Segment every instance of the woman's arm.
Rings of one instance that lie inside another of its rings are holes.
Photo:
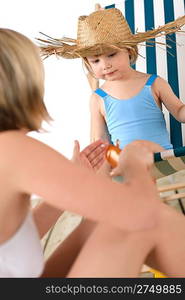
[[[73,163],[77,164],[80,166],[85,166],[88,168],[92,169],[97,170],[101,167],[104,156],[105,150],[105,145],[100,139],[84,148],[81,152],[80,149],[80,145],[78,141],[75,141],[72,159]],[[57,221],[64,211],[62,211],[59,209],[50,205],[44,201],[41,201],[40,203],[35,206],[32,210],[33,215],[37,226],[40,237],[41,239],[48,231]]]
[[[19,132],[12,131],[4,135],[4,140],[1,136],[1,152],[4,157],[2,168],[4,168],[6,174],[8,174],[7,179],[16,192],[20,193],[34,194],[38,195],[49,204],[61,210],[68,210],[88,218],[97,222],[108,222],[113,225],[126,230],[137,230],[154,226],[158,209],[158,199],[157,190],[147,169],[145,159],[146,153],[143,155],[141,150],[141,160],[137,155],[135,160],[132,152],[132,157],[127,156],[127,160],[132,159],[131,167],[135,176],[124,184],[120,184],[112,182],[108,179],[93,173],[95,172],[84,167],[80,167],[67,159],[59,153],[48,146],[38,141]]]

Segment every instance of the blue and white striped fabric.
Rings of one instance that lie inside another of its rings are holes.
[[[143,72],[153,74],[157,74],[167,80],[171,86],[175,94],[185,103],[185,33],[179,33],[177,34],[172,34],[166,41],[166,37],[160,37],[155,40],[158,42],[167,42],[172,48],[167,50],[166,46],[157,44],[153,47],[139,46],[139,53],[140,55],[134,67],[136,69]],[[112,3],[107,1],[105,8],[115,7],[121,10],[127,21],[133,33],[146,31],[169,22],[185,14],[185,0],[113,0]],[[173,151],[173,153],[169,153],[170,160],[169,158],[162,154],[156,155],[155,160],[160,162],[156,162],[157,169],[159,166],[160,172],[155,176],[159,177],[171,174],[179,170],[185,169],[184,160],[185,162],[185,148],[181,148],[181,156],[176,159],[177,163],[173,162],[173,166],[171,166],[172,160],[172,156],[176,156],[177,151]],[[174,149],[185,146],[185,127],[171,116],[164,106],[163,111],[165,115],[167,126]],[[185,27],[181,29],[185,31]]]

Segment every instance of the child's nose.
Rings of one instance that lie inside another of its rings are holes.
[[[104,62],[104,70],[110,69],[112,66],[110,62]]]

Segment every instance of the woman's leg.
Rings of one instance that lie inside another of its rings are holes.
[[[36,225],[39,233],[40,238],[44,238],[43,237],[48,231],[57,221],[62,214],[63,214],[63,211],[51,206],[45,202],[43,201],[38,204],[32,209],[32,212],[34,219]]]
[[[96,277],[138,277],[141,271],[141,268],[148,253],[154,245],[153,239],[145,239],[145,232],[124,233],[124,232],[116,228],[111,227],[106,224],[104,225],[97,225],[95,229],[85,244],[69,272],[67,277]]]
[[[47,260],[45,265],[45,269],[42,275],[42,277],[65,277],[75,260],[82,247],[86,241],[87,239],[93,231],[96,225],[96,224],[88,220],[82,220],[82,221],[68,237],[59,245],[51,256]]]
[[[86,220],[72,233],[50,258],[46,264],[46,269],[42,277],[65,277],[67,273],[67,277],[137,277],[141,270],[143,262],[171,277],[185,277],[185,267],[183,262],[185,261],[185,219],[183,215],[178,213],[175,209],[161,203],[161,213],[159,223],[155,229],[135,232],[124,232],[115,228],[111,227],[106,224],[102,225],[96,225]]]
[[[155,246],[148,257],[146,263],[152,267],[160,271],[169,277],[185,277],[185,220],[185,216],[178,212],[173,208],[165,204],[161,204],[161,214],[160,221],[158,227],[153,234],[153,235],[156,240]]]
[[[185,277],[185,217],[173,208],[165,204],[161,203],[161,207],[158,225],[154,229],[142,231],[125,233],[122,231],[106,225],[98,225],[84,246],[70,271],[66,277],[136,277],[140,274],[143,263],[145,263],[170,277]]]

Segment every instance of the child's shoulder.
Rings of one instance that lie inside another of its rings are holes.
[[[156,74],[152,74],[142,73],[141,76],[145,82],[150,81],[150,77],[152,79],[151,82],[152,87],[155,88],[162,86],[164,87],[165,86],[169,85],[166,79],[162,78],[160,75]]]
[[[150,77],[152,74],[150,74],[138,71],[135,71],[135,75],[136,77],[145,79]]]
[[[138,71],[137,70],[137,74],[136,72],[134,77],[133,75],[133,80],[136,81],[144,83],[147,83],[148,80],[149,82],[151,77],[153,84],[156,80],[157,82],[160,77],[158,75],[150,73],[145,73]]]
[[[169,85],[168,81],[159,75],[156,75],[156,77],[153,84],[154,87],[158,87],[163,88],[167,86],[169,86]],[[152,77],[152,74],[151,75]]]

